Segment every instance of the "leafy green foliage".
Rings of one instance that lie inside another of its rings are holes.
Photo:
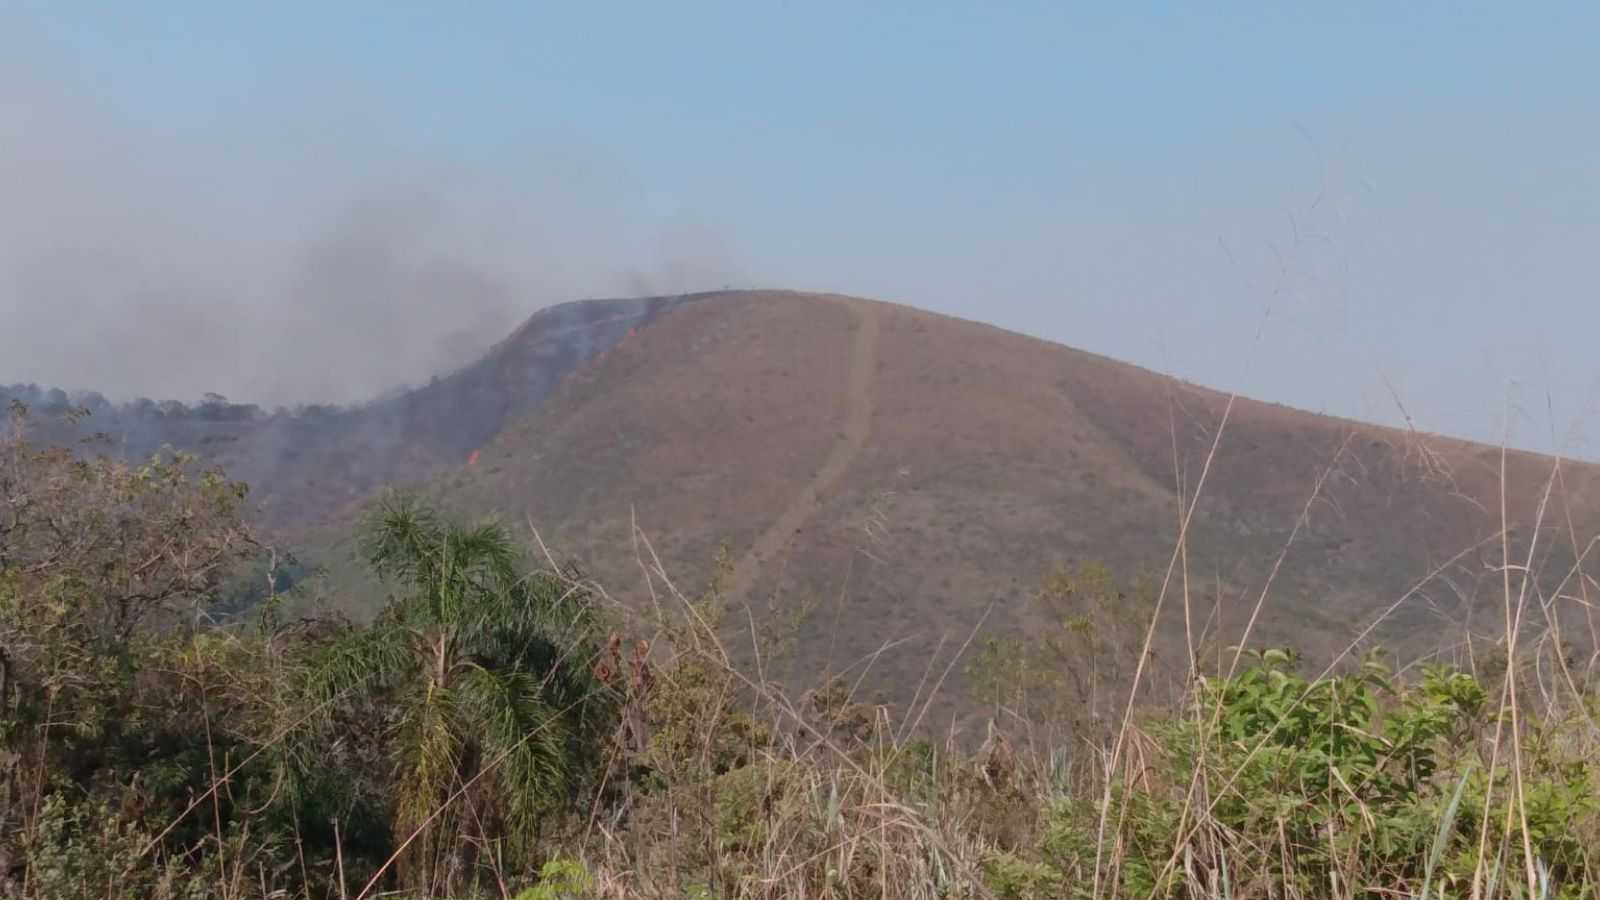
[[[84,900],[113,896],[140,896],[170,900],[198,900],[209,895],[217,885],[205,871],[193,871],[177,858],[160,865],[142,861],[142,849],[151,836],[104,803],[70,803],[62,793],[44,797],[34,824],[22,845],[29,861],[27,889],[32,896]]]
[[[562,857],[548,861],[540,870],[538,883],[517,895],[517,900],[581,900],[592,895],[596,881],[580,860]]]
[[[1552,766],[1536,757],[1523,776],[1525,802],[1510,816],[1511,774],[1503,765],[1489,774],[1478,767],[1478,737],[1487,695],[1475,677],[1441,666],[1428,666],[1412,685],[1399,682],[1372,656],[1356,672],[1312,681],[1294,673],[1295,656],[1287,650],[1246,651],[1250,664],[1233,678],[1203,680],[1187,716],[1151,722],[1151,766],[1112,785],[1126,847],[1119,876],[1131,892],[1190,897],[1196,873],[1264,880],[1314,896],[1330,885],[1340,885],[1337,896],[1383,897],[1396,885],[1428,885],[1454,896],[1473,878],[1484,828],[1489,848],[1519,848],[1526,834],[1533,853],[1558,884],[1592,887],[1595,871],[1578,846],[1573,823],[1593,819],[1597,811],[1585,765]],[[1095,853],[1094,811],[1065,803],[1055,808],[1045,845],[1049,859],[1062,871],[1083,871]],[[1497,794],[1487,818],[1481,816],[1490,783]],[[1175,846],[1183,866],[1172,864]]]
[[[240,570],[255,545],[242,520],[243,487],[198,466],[187,456],[156,457],[137,467],[102,457],[79,457],[59,448],[36,448],[25,439],[26,415],[13,414],[11,438],[0,438],[0,728],[10,741],[48,744],[45,731],[53,731],[67,750],[77,741],[92,743],[117,730],[131,711],[128,689],[137,673],[129,650],[144,631],[193,625],[214,603],[220,586]]]

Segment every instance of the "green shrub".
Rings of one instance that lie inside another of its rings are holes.
[[[1476,768],[1486,694],[1476,678],[1441,666],[1426,668],[1416,685],[1402,684],[1372,658],[1356,672],[1313,681],[1294,673],[1294,654],[1275,650],[1250,654],[1251,664],[1233,678],[1203,680],[1186,715],[1147,723],[1155,757],[1134,777],[1123,776],[1112,784],[1111,839],[1118,848],[1118,878],[1132,895],[1181,896],[1195,884],[1214,883],[1228,872],[1235,881],[1265,881],[1311,896],[1324,896],[1336,884],[1338,896],[1389,897],[1398,886],[1432,884],[1453,892],[1474,877],[1482,828],[1490,851],[1510,847],[1506,863],[1519,872],[1525,815],[1527,842],[1557,891],[1586,890],[1595,875],[1575,825],[1598,811],[1586,765],[1535,756],[1524,762],[1524,804],[1508,819],[1512,776],[1503,765],[1490,775]],[[1092,804],[1061,802],[1048,812],[1042,850],[1059,871],[1093,874],[1100,816]],[[1491,780],[1496,791],[1486,826],[1482,814]]]
[[[539,875],[539,883],[517,895],[517,900],[582,900],[593,895],[596,881],[582,861],[568,857],[558,857],[547,862],[542,866]]]

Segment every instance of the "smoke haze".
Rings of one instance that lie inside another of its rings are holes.
[[[723,286],[742,277],[735,252],[715,229],[687,217],[654,215],[630,184],[598,162],[559,149],[535,148],[516,159],[484,165],[401,157],[344,130],[277,128],[253,140],[246,133],[191,136],[150,132],[119,116],[46,66],[0,62],[0,322],[0,380],[100,391],[114,398],[194,399],[206,391],[261,404],[357,401],[465,364],[543,305],[584,297],[666,293]]]

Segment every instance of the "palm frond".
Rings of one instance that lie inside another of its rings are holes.
[[[513,830],[528,836],[542,815],[567,800],[571,785],[566,726],[559,712],[545,703],[538,681],[525,672],[497,672],[474,664],[462,674],[459,693],[463,718],[469,718],[482,740],[485,758],[501,760],[493,776]]]
[[[381,498],[364,518],[360,530],[362,550],[372,568],[380,577],[417,585],[432,581],[442,555],[444,530],[434,513],[408,494],[392,493]]]
[[[366,630],[353,632],[323,648],[313,655],[302,676],[302,692],[311,707],[330,711],[334,700],[359,687],[373,688],[391,685],[416,664],[406,631],[395,623],[381,622]]]

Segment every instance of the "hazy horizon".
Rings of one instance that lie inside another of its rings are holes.
[[[1439,432],[1589,457],[1596,373],[1587,347],[1600,328],[1587,254],[1600,240],[1599,65],[1585,46],[1600,13],[1576,4],[1531,12],[1375,5],[1305,13],[1270,11],[1072,13],[1047,6],[757,9],[699,4],[658,12],[284,4],[256,13],[190,3],[87,9],[21,2],[0,16],[0,381],[189,400],[211,391],[262,404],[359,401],[468,362],[538,308],[565,300],[754,286],[849,292],[977,319],[1263,400],[1369,420]]]

